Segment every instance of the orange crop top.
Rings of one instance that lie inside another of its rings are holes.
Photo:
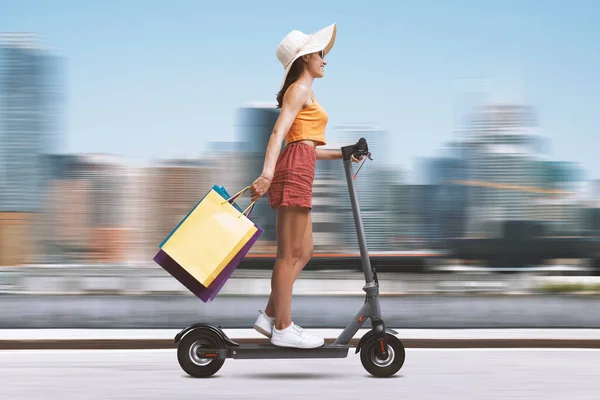
[[[297,115],[285,137],[285,143],[286,145],[292,142],[303,140],[312,140],[316,142],[317,146],[321,146],[326,144],[325,133],[326,127],[328,120],[328,115],[322,106],[321,106],[311,94],[311,98],[313,102],[310,106],[302,109]]]

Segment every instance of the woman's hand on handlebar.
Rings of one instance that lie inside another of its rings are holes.
[[[353,154],[351,157],[351,159],[352,161],[357,163],[358,162],[362,160],[364,156],[363,155],[359,155],[357,159]]]
[[[271,180],[261,175],[253,182],[249,189],[251,197],[252,202],[256,201],[265,194],[268,190],[271,184]]]

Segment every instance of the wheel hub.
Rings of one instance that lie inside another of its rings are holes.
[[[199,366],[206,366],[212,362],[212,360],[207,358],[200,358],[199,354],[202,348],[204,348],[206,344],[204,341],[199,340],[190,345],[189,356],[190,360],[195,364]]]
[[[381,358],[376,350],[373,351],[371,355],[371,359],[373,363],[379,367],[386,367],[390,365],[391,365],[394,360],[395,353],[393,347],[389,346],[387,346],[387,357],[383,358]]]

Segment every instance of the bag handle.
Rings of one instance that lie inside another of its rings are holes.
[[[223,204],[226,202],[230,202],[233,200],[234,200],[250,188],[250,186],[247,186],[232,196],[224,202],[221,204]]]
[[[247,186],[232,196],[228,199],[222,202],[223,205],[227,202],[231,203],[233,201],[240,196],[250,188],[250,186]],[[248,218],[250,218],[251,213],[253,210],[254,206],[256,203],[256,201],[253,201],[242,213],[238,218],[244,215]],[[248,214],[245,213],[249,210]]]
[[[250,218],[251,213],[253,210],[254,206],[256,203],[256,201],[254,201],[248,206],[238,218],[245,214],[246,212],[246,211],[250,210],[246,216],[248,218]]]

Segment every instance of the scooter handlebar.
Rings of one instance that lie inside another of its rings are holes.
[[[350,160],[353,155],[356,157],[365,156],[369,156],[370,159],[370,153],[368,149],[368,145],[365,138],[360,138],[356,144],[345,146],[341,148],[343,157],[343,160]]]

